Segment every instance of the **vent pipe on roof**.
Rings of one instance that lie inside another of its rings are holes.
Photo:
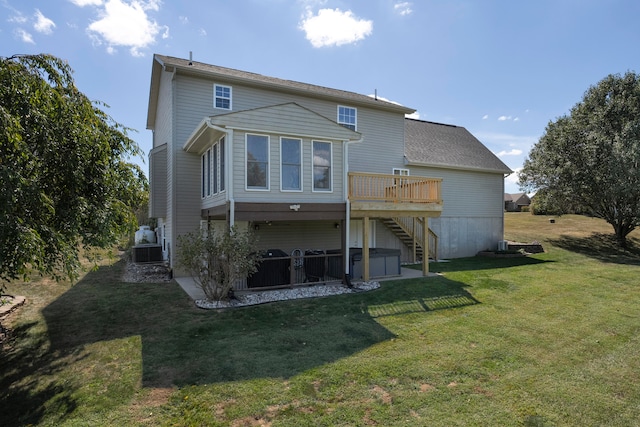
[[[377,89],[374,89],[374,98],[375,100],[379,99],[377,97]]]
[[[190,66],[193,65],[192,60],[192,51],[190,51],[189,54],[189,64]]]

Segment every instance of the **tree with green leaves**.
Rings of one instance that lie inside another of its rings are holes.
[[[229,299],[229,294],[237,280],[242,279],[256,272],[260,261],[256,245],[256,239],[251,231],[241,231],[236,227],[216,229],[201,230],[178,236],[178,244],[179,248],[176,261],[178,267],[186,270],[205,294],[207,300],[214,302]]]
[[[148,188],[146,177],[139,167],[127,160],[142,153],[139,147],[128,135],[129,129],[117,123],[100,108],[107,105],[92,102],[75,85],[70,66],[64,61],[48,54],[0,57],[0,289],[9,281],[26,277],[33,271],[59,278],[77,278],[81,247],[107,247],[136,228],[134,210],[146,200]]]
[[[546,204],[561,212],[585,212],[605,220],[614,228],[616,239],[623,248],[627,245],[626,236],[640,224],[640,76],[632,72],[621,75],[610,75],[587,90],[581,102],[575,105],[568,114],[547,125],[545,132],[539,141],[532,149],[519,176],[520,188],[532,191],[541,191],[544,195]]]

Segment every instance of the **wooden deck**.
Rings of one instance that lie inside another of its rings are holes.
[[[348,176],[349,180],[348,197],[351,204],[351,216],[356,218],[369,217],[439,217],[443,206],[441,192],[442,179],[438,178],[350,172]]]

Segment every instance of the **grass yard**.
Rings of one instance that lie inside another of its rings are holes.
[[[506,239],[528,242],[538,240],[547,252],[523,258],[469,258],[431,265],[431,270],[443,272],[439,277],[383,282],[381,289],[365,293],[277,303],[218,312],[197,309],[177,284],[130,284],[119,281],[124,264],[116,259],[87,274],[75,285],[40,282],[11,285],[11,293],[27,296],[27,303],[3,323],[11,328],[10,340],[4,343],[0,365],[0,426],[27,425],[84,426],[93,425],[252,426],[640,426],[640,231],[633,232],[631,251],[618,251],[609,236],[613,229],[599,219],[563,215],[552,225],[547,218],[515,213],[505,215]]]

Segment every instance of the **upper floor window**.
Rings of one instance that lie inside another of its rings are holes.
[[[397,175],[406,176],[410,175],[409,170],[410,169],[400,168],[393,168],[393,175]]]
[[[247,189],[256,189],[265,190],[269,189],[268,170],[269,172],[269,137],[265,135],[246,134],[246,185]]]
[[[302,141],[298,139],[284,138],[284,137],[280,139],[281,151],[281,190],[286,191],[302,191],[302,183],[301,179],[302,173]]]
[[[313,141],[313,191],[332,191],[332,144],[328,142]]]
[[[343,106],[338,106],[338,118],[337,122],[342,125],[352,130],[356,131],[357,127],[357,111],[355,108]]]
[[[229,86],[214,84],[214,107],[216,108],[230,110],[232,109],[232,88]]]

